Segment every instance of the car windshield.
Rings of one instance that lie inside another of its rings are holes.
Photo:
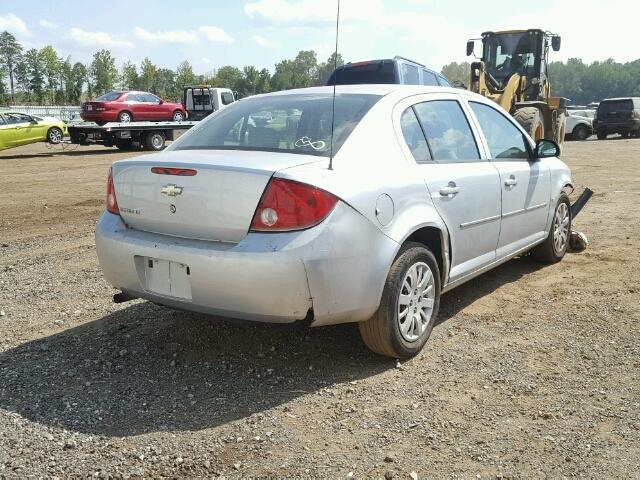
[[[598,108],[598,114],[604,114],[613,112],[624,111],[632,111],[634,108],[633,101],[630,99],[624,99],[622,100],[617,100],[605,101],[601,102]]]
[[[327,85],[344,85],[367,84],[396,84],[394,63],[390,61],[377,61],[351,65],[347,65],[336,70],[328,80]]]
[[[534,75],[536,68],[535,61],[538,48],[539,36],[535,34],[525,33],[513,33],[515,34],[486,35],[484,42],[484,59],[487,72],[493,76],[496,80],[505,81],[515,73],[523,75]]]
[[[272,95],[251,98],[239,101],[220,111],[176,141],[169,149],[174,150],[207,149],[218,150],[257,150],[329,156],[331,151],[332,114],[333,98],[331,92],[320,94],[296,94]],[[358,94],[338,94],[335,98],[335,118],[333,122],[333,152],[336,153],[362,118],[379,99],[380,95]]]
[[[122,94],[122,92],[111,92],[104,94],[96,98],[97,101],[113,101],[119,98]]]

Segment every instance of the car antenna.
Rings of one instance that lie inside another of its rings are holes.
[[[333,84],[332,112],[331,128],[330,149],[329,170],[333,170],[333,142],[334,138],[335,104],[336,93],[337,67],[338,44],[339,32],[340,1],[341,0],[337,0],[336,32],[335,37],[334,67]]]

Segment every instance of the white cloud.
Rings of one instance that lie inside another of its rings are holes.
[[[129,41],[116,39],[109,34],[104,32],[94,32],[86,31],[76,27],[72,27],[70,33],[70,38],[78,43],[78,44],[89,47],[102,48],[112,48],[117,49],[134,48],[134,44]]]
[[[214,26],[201,26],[198,31],[203,34],[208,40],[212,42],[231,43],[235,40],[222,29]]]
[[[278,43],[269,40],[259,35],[253,35],[252,39],[253,39],[255,43],[262,47],[269,48],[276,48],[280,46]]]
[[[40,27],[52,30],[60,28],[59,24],[49,21],[45,19],[40,19],[39,22]]]
[[[259,19],[276,24],[295,23],[299,24],[335,22],[336,10],[337,4],[334,2],[311,0],[303,0],[292,3],[285,0],[258,0],[244,5],[244,12],[250,17]]]
[[[195,32],[191,31],[161,31],[151,32],[139,27],[134,27],[133,32],[134,36],[139,39],[151,43],[159,44],[164,43],[191,44],[197,43],[197,36]]]
[[[24,21],[12,13],[3,14],[5,15],[0,14],[0,31],[8,31],[18,35],[27,36],[25,37],[31,36],[31,33],[27,27]]]

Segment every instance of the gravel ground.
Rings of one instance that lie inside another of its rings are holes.
[[[512,261],[443,296],[439,321],[422,355],[401,365],[366,351],[353,324],[311,330],[299,325],[260,325],[174,311],[140,301],[117,305],[110,302],[114,290],[103,280],[94,250],[93,229],[102,207],[107,167],[112,161],[132,155],[99,147],[64,152],[37,145],[0,152],[0,477],[103,476],[259,476],[418,478],[433,477],[599,477],[640,478],[640,262],[638,258],[640,225],[640,139],[566,143],[565,159],[572,168],[577,187],[589,186],[597,192],[575,223],[592,242],[586,252],[568,255],[559,265],[541,266],[524,257]]]

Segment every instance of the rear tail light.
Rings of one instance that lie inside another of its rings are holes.
[[[120,214],[113,182],[112,168],[110,168],[108,176],[107,185],[106,207],[109,212],[113,214],[119,215]]]
[[[338,200],[334,195],[313,186],[289,180],[277,178],[272,178],[267,186],[258,205],[249,230],[267,232],[300,230],[314,226],[323,221],[333,209]]]

